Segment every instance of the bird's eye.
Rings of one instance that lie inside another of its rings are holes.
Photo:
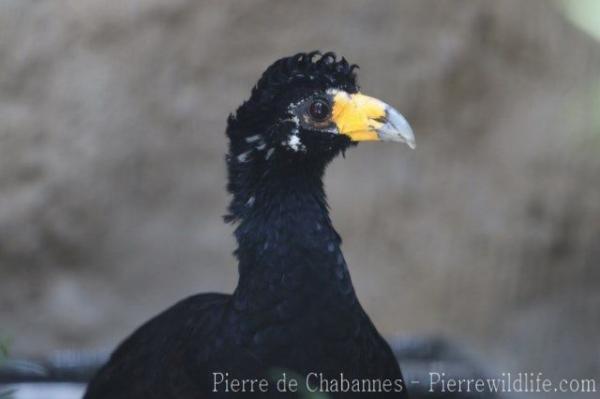
[[[330,106],[326,101],[322,100],[315,100],[310,106],[309,111],[311,118],[316,121],[323,121],[329,117],[330,113]]]

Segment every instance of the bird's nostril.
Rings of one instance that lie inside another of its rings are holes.
[[[371,119],[377,122],[384,124],[388,122],[388,120],[387,115],[381,115],[383,116],[379,116],[372,118]]]

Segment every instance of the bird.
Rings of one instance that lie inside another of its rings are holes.
[[[357,80],[357,66],[331,52],[312,51],[300,53],[279,59],[269,66],[252,89],[249,97],[227,119],[226,135],[229,141],[226,163],[230,200],[224,220],[235,225],[234,235],[237,241],[238,282],[233,294],[203,293],[184,299],[144,324],[123,341],[88,384],[84,399],[185,399],[242,397],[255,398],[303,397],[306,393],[319,392],[330,398],[406,398],[407,394],[400,367],[389,346],[377,330],[358,300],[341,247],[341,238],[333,227],[323,183],[324,170],[334,158],[363,141],[383,141],[400,142],[415,148],[414,134],[406,118],[387,103],[361,93]]]

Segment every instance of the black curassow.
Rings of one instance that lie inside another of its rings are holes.
[[[369,397],[406,398],[406,391],[399,366],[389,346],[377,331],[357,299],[340,246],[341,240],[330,220],[322,179],[326,166],[334,157],[359,141],[399,141],[414,147],[414,135],[404,117],[385,103],[360,93],[356,81],[355,66],[331,53],[311,52],[280,59],[269,67],[253,89],[250,97],[228,119],[229,152],[226,157],[228,169],[228,189],[232,196],[226,221],[238,223],[235,234],[238,244],[235,254],[239,262],[239,284],[232,295],[210,293],[193,296],[178,303],[142,326],[121,344],[89,384],[85,399],[189,399],[237,397],[295,397],[276,384],[286,371],[287,380],[297,375],[298,391],[323,390],[330,398]]]

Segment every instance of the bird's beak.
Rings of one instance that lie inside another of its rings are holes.
[[[416,145],[414,135],[411,127],[405,118],[396,110],[382,101],[359,93],[351,94],[340,91],[335,93],[333,99],[332,120],[336,125],[339,133],[346,135],[353,141],[393,141],[406,143],[409,147],[414,149]]]

